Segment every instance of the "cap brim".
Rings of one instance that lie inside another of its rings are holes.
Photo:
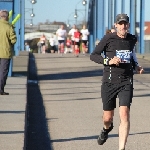
[[[120,19],[120,20],[116,22],[118,23],[122,21],[126,21],[125,22],[129,23],[129,21],[125,19]]]

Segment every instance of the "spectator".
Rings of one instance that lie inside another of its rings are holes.
[[[30,47],[28,43],[29,42],[25,42],[25,49],[26,51],[30,51]]]
[[[111,30],[107,29],[106,32],[106,34],[111,33],[112,33]]]
[[[116,31],[113,27],[111,30],[111,33],[117,32]]]
[[[9,93],[5,92],[4,91],[4,87],[5,87],[8,74],[9,69],[10,61],[12,57],[13,50],[13,46],[16,42],[17,39],[16,36],[13,26],[8,22],[9,18],[9,12],[6,10],[1,10],[0,13],[0,38],[1,36],[0,45],[0,95],[9,95]]]

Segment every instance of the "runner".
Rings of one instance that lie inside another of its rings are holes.
[[[66,42],[66,49],[65,53],[70,53],[71,52],[71,48],[72,42],[69,37],[68,35]]]
[[[76,25],[73,25],[72,29],[69,31],[68,36],[69,34],[71,36],[72,44],[71,48],[72,46],[72,52],[74,55],[74,47],[75,49],[74,42],[74,33],[76,30]]]
[[[77,28],[76,31],[74,33],[74,44],[75,48],[74,50],[74,54],[77,58],[79,56],[80,48],[80,38],[81,34]]]
[[[113,122],[114,110],[116,107],[116,98],[118,95],[119,101],[119,113],[120,117],[119,136],[119,150],[125,150],[125,147],[129,133],[130,125],[130,106],[132,102],[133,92],[133,67],[139,74],[143,73],[143,69],[142,67],[138,65],[138,61],[137,61],[134,49],[137,39],[134,35],[128,33],[129,25],[129,17],[125,14],[120,14],[116,16],[116,22],[115,24],[116,32],[107,34],[102,38],[100,42],[96,47],[92,54],[91,53],[90,59],[95,62],[98,63],[104,64],[104,69],[101,90],[101,94],[103,105],[103,120],[104,126],[98,138],[98,143],[99,145],[103,145],[106,141],[108,137],[108,133],[113,129]],[[103,51],[105,55],[105,58],[102,57],[101,54]]]
[[[81,32],[82,36],[82,52],[83,54],[87,53],[88,49],[88,44],[87,46],[88,41],[88,37],[89,33],[88,28],[87,30],[85,25],[83,25],[83,27],[80,32]]]
[[[44,34],[40,37],[41,49],[42,54],[45,54],[46,52],[46,38]]]
[[[58,36],[58,53],[61,53],[63,56],[64,51],[65,41],[67,34],[66,30],[64,29],[64,25],[61,25],[59,29],[56,31],[56,35]]]

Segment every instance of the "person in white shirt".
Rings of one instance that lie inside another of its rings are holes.
[[[84,24],[83,27],[80,32],[81,32],[82,36],[82,52],[83,54],[87,53],[88,50],[87,45],[89,32],[87,28],[86,30],[86,26]]]
[[[74,32],[78,31],[77,30],[76,25],[73,25],[72,29],[69,31],[68,35],[72,36],[71,37],[72,43],[72,51],[74,54],[75,45],[74,36]]]
[[[50,45],[50,49],[51,53],[54,53],[55,51],[55,39],[53,35],[52,34],[49,40]]]
[[[56,31],[56,35],[58,36],[58,53],[62,53],[63,55],[64,51],[64,47],[67,34],[66,30],[64,29],[64,25],[61,25],[59,29]]]

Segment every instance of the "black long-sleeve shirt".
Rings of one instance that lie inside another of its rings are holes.
[[[95,62],[100,64],[104,64],[103,77],[103,82],[117,83],[124,82],[130,82],[133,77],[133,66],[134,66],[138,63],[136,62],[135,62],[132,56],[133,50],[137,41],[137,39],[134,35],[127,33],[127,34],[126,38],[120,38],[117,34],[116,32],[112,33],[107,34],[103,37],[90,56],[90,59]],[[124,56],[119,58],[129,57],[128,56],[130,52],[131,53],[129,62],[124,63],[120,63],[119,66],[114,65],[116,64],[110,65],[106,64],[105,61],[106,59],[109,60],[115,56],[119,57],[118,56],[116,51],[121,52],[121,50],[126,53],[120,55]],[[103,58],[101,54],[103,53],[105,57]]]

